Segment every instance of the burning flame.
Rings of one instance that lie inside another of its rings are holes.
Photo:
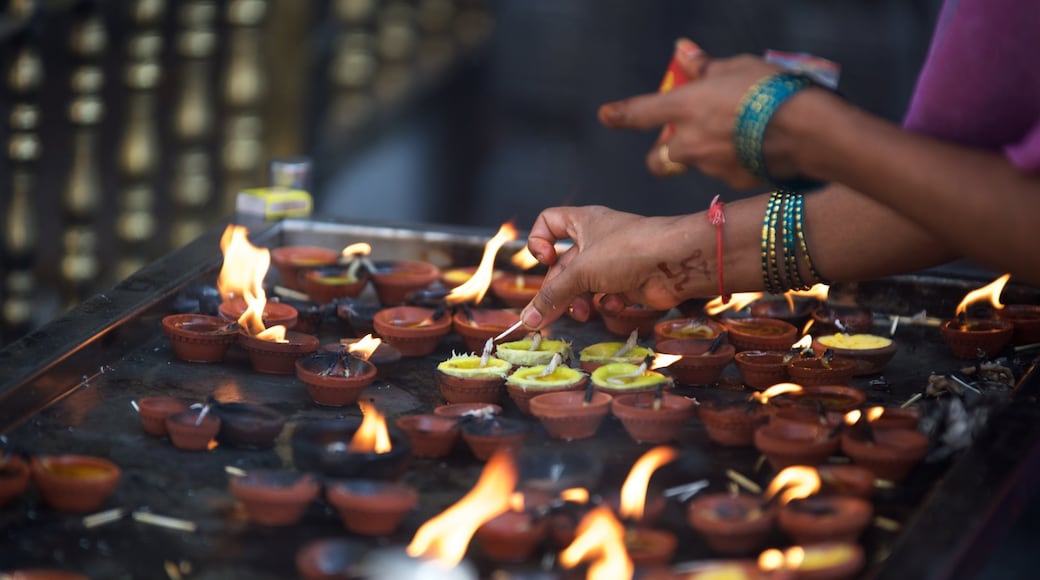
[[[773,572],[781,569],[796,570],[801,566],[805,556],[805,550],[800,546],[793,546],[782,552],[775,548],[767,550],[761,553],[758,559],[758,568],[764,572]]]
[[[675,355],[659,353],[654,356],[651,366],[650,367],[652,371],[660,368],[665,368],[682,359],[682,355]]]
[[[802,297],[819,300],[821,302],[825,302],[829,294],[829,285],[819,283],[806,290],[793,290],[785,292],[784,296],[788,303],[793,313],[794,310],[794,297]]]
[[[1004,274],[1004,275],[985,286],[967,293],[962,301],[957,307],[955,313],[958,316],[965,314],[968,306],[984,300],[989,300],[991,304],[995,309],[999,310],[1003,308],[1003,304],[999,300],[999,295],[1010,278],[1011,274]]]
[[[341,255],[346,258],[358,256],[370,256],[372,249],[370,244],[363,242],[358,242],[347,246],[341,251]]]
[[[353,343],[349,344],[348,348],[348,352],[362,359],[367,361],[375,351],[381,345],[381,339],[372,337],[371,333],[367,335]]]
[[[392,448],[384,416],[373,405],[360,400],[359,405],[363,414],[363,419],[361,424],[350,441],[349,450],[353,453],[372,453],[381,454],[390,452]]]
[[[806,335],[808,335],[810,330],[813,326],[815,324],[815,320],[813,319],[809,319],[804,326],[801,332],[801,334]]]
[[[566,489],[560,492],[560,498],[565,501],[581,504],[586,504],[589,500],[589,493],[587,489],[579,487],[573,488]]]
[[[795,393],[799,393],[803,391],[803,386],[793,383],[778,383],[760,392],[753,393],[748,400],[757,401],[763,405],[768,404],[771,398],[784,394]]]
[[[781,505],[785,505],[793,500],[805,498],[819,491],[821,485],[821,481],[816,468],[804,466],[790,466],[778,473],[770,483],[765,494],[766,502],[779,493],[778,500]]]
[[[446,568],[454,567],[463,559],[471,537],[482,524],[509,510],[509,502],[517,481],[517,470],[511,452],[503,449],[496,452],[489,460],[474,487],[460,500],[421,526],[406,549],[408,556],[433,558]]]
[[[517,251],[510,259],[510,261],[513,265],[522,270],[526,270],[530,269],[538,264],[538,260],[533,255],[525,245],[521,250]]]
[[[846,413],[844,417],[844,422],[849,426],[856,424],[864,415],[859,409],[855,409]],[[866,411],[866,420],[871,423],[881,417],[884,413],[884,408],[880,406],[874,406]]]
[[[569,569],[588,559],[593,559],[588,568],[587,579],[592,580],[621,580],[633,578],[634,566],[625,548],[624,537],[624,528],[606,506],[599,506],[587,513],[578,525],[574,541],[559,554],[561,565]]]
[[[794,343],[792,345],[791,349],[801,351],[810,348],[812,344],[812,336],[807,334],[800,339]]]
[[[637,520],[643,519],[646,496],[650,478],[659,467],[676,459],[677,453],[674,448],[666,446],[660,446],[649,450],[633,465],[620,491],[619,514],[622,518]]]
[[[502,225],[497,233],[486,244],[482,258],[475,273],[467,281],[451,290],[444,300],[450,305],[471,301],[478,303],[482,300],[491,282],[494,271],[494,263],[497,253],[505,243],[516,239],[517,231],[511,222],[507,222]]]
[[[881,417],[884,413],[884,408],[880,406],[874,406],[867,410],[867,418],[868,422],[872,422],[876,420]]]
[[[224,259],[217,283],[218,290],[224,302],[239,297],[244,297],[246,291],[253,287],[255,295],[267,300],[262,288],[262,282],[270,263],[270,252],[265,248],[258,248],[248,241],[248,229],[242,226],[229,225],[223,233],[220,244]]]
[[[733,294],[728,302],[724,304],[721,296],[714,298],[705,305],[704,312],[710,316],[714,316],[728,310],[738,311],[764,296],[762,292],[740,292]]]

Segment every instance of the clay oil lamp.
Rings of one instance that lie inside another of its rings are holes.
[[[760,549],[765,543],[774,526],[775,518],[775,508],[765,505],[761,498],[744,494],[715,493],[701,496],[690,503],[687,509],[687,520],[690,526],[699,533],[714,552],[726,555],[745,555]]]
[[[451,331],[452,320],[445,310],[411,306],[396,306],[378,311],[373,320],[373,328],[380,337],[407,357],[427,356],[435,351],[441,339]]]
[[[505,383],[507,392],[522,413],[530,415],[530,399],[541,394],[566,391],[583,391],[589,378],[580,371],[563,365],[561,355],[557,352],[547,365],[540,365],[529,367],[522,367],[512,372],[507,378]]]
[[[608,310],[604,305],[605,295],[599,294],[593,297],[593,306],[602,318],[607,331],[617,336],[626,337],[636,330],[640,337],[649,337],[653,336],[655,325],[667,312],[650,308],[640,304],[628,304],[617,311]]]
[[[745,350],[740,352],[736,352],[733,360],[742,381],[748,388],[759,390],[765,389],[773,385],[789,381],[788,368],[787,364],[791,358],[788,352],[778,351]]]
[[[583,371],[591,373],[604,364],[615,363],[627,363],[637,365],[647,358],[655,354],[653,349],[638,345],[638,331],[633,331],[625,342],[601,342],[590,345],[579,352],[579,360]]]
[[[220,317],[189,313],[166,315],[162,320],[162,327],[165,335],[169,338],[174,355],[181,360],[189,362],[221,362],[230,346],[236,342],[238,336],[236,324]]]
[[[1005,304],[1003,308],[997,311],[998,318],[1012,322],[1013,330],[1011,342],[1015,345],[1022,346],[1040,343],[1040,306],[1031,304]]]
[[[341,253],[325,247],[301,245],[276,247],[270,250],[272,263],[278,272],[284,286],[296,291],[304,291],[304,279],[308,271],[317,267],[326,266],[335,264]]]
[[[337,301],[335,308],[336,316],[344,330],[343,334],[358,336],[374,333],[374,319],[376,315],[383,308],[377,304],[365,301],[348,299]]]
[[[258,372],[270,374],[293,374],[297,360],[318,350],[320,341],[314,336],[297,332],[287,331],[285,326],[279,325],[267,329],[259,315],[263,308],[264,299],[247,292],[246,299],[250,306],[239,320],[239,344],[246,350],[253,369]]]
[[[188,403],[172,397],[155,396],[142,398],[132,403],[135,409],[139,413],[143,430],[150,435],[161,437],[167,435],[165,420],[168,415],[188,410]]]
[[[538,264],[537,260],[525,246],[511,257],[510,261],[519,271],[514,274],[505,274],[491,281],[491,290],[494,296],[509,308],[518,309],[524,308],[538,293],[544,280],[544,276],[524,273]]]
[[[682,428],[695,413],[696,401],[686,397],[665,393],[660,390],[652,393],[648,392],[634,393],[615,396],[611,404],[611,411],[621,422],[627,434],[638,443],[664,443],[677,439]]]
[[[295,558],[296,569],[303,580],[354,580],[362,577],[366,574],[363,570],[362,563],[369,548],[356,541],[339,538],[325,538],[306,543],[297,552]]]
[[[580,391],[549,392],[537,395],[530,399],[529,406],[531,414],[538,418],[551,437],[567,440],[585,439],[594,436],[605,416],[609,413],[612,400],[611,396],[605,393],[597,392],[590,388]]]
[[[495,354],[498,358],[506,361],[515,366],[520,367],[549,364],[555,354],[559,353],[565,363],[572,358],[572,348],[569,342],[544,338],[542,333],[535,333],[530,338],[514,341],[503,342],[498,344]]]
[[[850,386],[834,385],[815,385],[803,387],[799,392],[791,393],[783,398],[774,400],[774,406],[780,408],[790,406],[801,406],[824,412],[835,412],[844,413],[863,405],[866,400],[866,395],[860,390]]]
[[[724,370],[734,358],[735,350],[733,346],[723,342],[725,334],[719,334],[714,342],[707,343],[685,340],[667,340],[656,343],[658,352],[668,355],[677,355],[682,357],[668,367],[669,373],[678,383],[689,385],[710,385],[718,382]]]
[[[876,477],[871,470],[859,465],[849,464],[827,464],[816,467],[821,483],[821,494],[849,495],[869,499],[874,493]]]
[[[858,306],[824,304],[815,310],[812,315],[813,327],[818,334],[829,334],[837,332],[852,334],[868,333],[873,325],[873,314],[870,309]]]
[[[882,407],[874,407],[864,412],[857,410],[850,411],[846,416],[846,423],[851,426],[842,432],[841,443],[842,452],[853,460],[855,464],[868,468],[879,478],[897,482],[903,480],[926,454],[929,448],[929,438],[916,430],[895,428],[881,429],[874,426],[873,422],[884,413]]]
[[[255,523],[267,526],[286,526],[295,524],[301,519],[307,507],[317,496],[320,490],[320,485],[312,475],[283,470],[251,470],[244,475],[231,477],[229,481],[229,491],[242,506],[249,520]]]
[[[411,457],[411,446],[404,435],[388,429],[384,415],[374,406],[363,400],[358,402],[363,414],[362,422],[350,421],[322,421],[296,426],[291,441],[293,461],[297,469],[337,478],[361,478],[395,480],[403,474]]]
[[[450,403],[498,403],[505,389],[505,381],[512,367],[509,363],[499,358],[491,356],[490,352],[494,347],[491,339],[487,339],[482,355],[455,355],[437,365],[437,382],[442,397]]]
[[[442,269],[440,279],[440,283],[446,288],[451,289],[461,285],[471,278],[476,272],[479,266],[466,266],[464,267],[454,267]],[[492,275],[492,279],[497,278],[503,272],[495,270]]]
[[[472,538],[478,529],[488,521],[510,509],[511,498],[517,484],[518,472],[511,450],[500,450],[490,457],[473,488],[455,503],[423,524],[416,532],[405,551],[411,557],[439,565],[442,573],[456,568],[462,563]]]
[[[55,510],[69,512],[86,512],[95,511],[101,508],[120,482],[121,470],[116,464],[104,458],[81,455],[54,455],[32,457],[30,467],[32,478],[45,503]]]
[[[667,340],[684,340],[709,344],[725,331],[725,325],[705,316],[690,318],[683,318],[666,320],[656,323],[654,329],[654,339],[657,344]]]
[[[251,449],[267,449],[273,447],[276,439],[281,433],[286,421],[283,414],[269,406],[246,402],[235,402],[223,403],[210,400],[211,412],[220,419],[220,428],[216,439],[222,443],[233,447]]]
[[[772,467],[778,471],[790,466],[799,465],[815,466],[824,462],[840,448],[840,440],[831,428],[817,424],[790,422],[771,422],[756,428],[754,435],[754,446],[765,456]]]
[[[367,258],[371,251],[371,246],[366,243],[355,243],[344,248],[337,262],[308,270],[303,277],[303,290],[311,300],[319,304],[327,304],[343,298],[356,298],[361,294],[367,285],[369,277],[369,271],[375,268]]]
[[[399,526],[404,517],[418,505],[419,493],[411,486],[400,483],[375,480],[352,479],[335,482],[329,485],[326,494],[327,500],[337,509],[346,529],[354,533],[367,536],[384,536],[393,533]]]
[[[745,401],[717,402],[708,400],[700,403],[697,408],[697,414],[704,426],[709,439],[716,444],[724,446],[751,446],[754,442],[754,433],[757,426],[766,422],[766,418],[764,410],[773,398],[802,391],[802,387],[792,383],[779,383],[761,392],[754,393]]]
[[[758,560],[758,567],[767,578],[772,578],[790,576],[799,580],[842,580],[854,577],[862,568],[865,562],[864,550],[856,543],[827,542],[805,546],[793,546],[783,551],[773,548],[761,553]]]
[[[539,494],[552,498],[559,496],[562,500],[583,505],[588,501],[588,489],[594,489],[599,485],[603,470],[603,462],[596,457],[582,450],[555,446],[554,447],[524,448],[517,457],[520,479],[518,486],[530,501],[532,497]]]
[[[870,426],[876,429],[901,429],[916,430],[920,420],[920,411],[915,407],[875,407],[880,410],[880,414],[870,419]]]
[[[798,329],[793,325],[782,320],[767,318],[732,318],[725,321],[729,336],[729,340],[738,353],[747,350],[770,351],[786,351],[797,339]]]
[[[371,277],[379,302],[386,307],[404,304],[413,293],[425,289],[440,278],[440,270],[436,265],[416,260],[398,260],[390,262],[377,262]]]
[[[395,348],[384,341],[380,340],[374,351],[367,355],[365,359],[377,367],[377,372],[384,367],[399,362],[403,355]],[[332,343],[321,346],[321,350],[329,352],[336,352],[341,353],[345,350],[349,352],[356,352],[358,349],[351,350],[351,345],[360,342],[364,343],[372,340],[371,333],[367,333],[359,338],[341,338],[338,343]],[[368,351],[368,346],[365,346],[364,351]]]
[[[1004,308],[999,300],[999,296],[1010,276],[1006,274],[993,282],[981,288],[969,292],[957,307],[955,313],[956,318],[945,322],[940,326],[941,334],[954,356],[965,359],[994,358],[1010,343],[1014,328],[1010,321],[996,317],[986,318],[972,318],[968,316],[968,307],[977,303],[988,300],[995,311]]]
[[[587,578],[591,580],[606,580],[618,578],[632,578],[635,570],[633,559],[629,554],[625,541],[626,531],[624,526],[619,522],[610,509],[604,506],[598,506],[587,513],[578,524],[574,541],[559,554],[559,561],[564,568],[571,569],[584,562],[588,562]]]
[[[459,403],[455,404],[446,404],[435,407],[433,411],[434,415],[456,419],[467,417],[490,419],[502,413],[502,409],[498,404],[478,403]]]
[[[370,385],[376,377],[377,369],[367,358],[380,347],[381,340],[368,335],[361,340],[348,345],[338,352],[319,352],[295,360],[296,377],[305,384],[308,394],[315,403],[325,406],[343,406],[355,404],[363,389]]]
[[[659,468],[675,460],[679,456],[674,448],[666,446],[658,446],[647,451],[634,463],[620,489],[617,512],[621,521],[632,524],[626,527],[623,539],[625,550],[635,565],[640,566],[664,565],[671,560],[677,546],[677,537],[672,532],[650,526],[655,516],[650,515],[651,505],[661,500],[663,496],[649,493],[649,483],[652,476]],[[659,504],[654,509],[662,509],[663,505]]]
[[[407,436],[411,444],[413,454],[417,457],[442,457],[448,455],[458,440],[460,435],[458,419],[432,414],[412,414],[401,416],[395,421],[395,425]]]
[[[221,424],[221,418],[210,412],[211,407],[207,405],[202,407],[168,415],[165,420],[166,429],[171,441],[176,448],[186,451],[205,451],[211,449],[215,444],[214,440],[220,430]]]
[[[798,544],[816,544],[828,542],[857,543],[860,534],[873,519],[873,505],[863,498],[844,495],[816,496],[792,501],[780,508],[777,520],[780,528]]]
[[[825,284],[817,284],[808,290],[785,292],[780,299],[760,299],[750,305],[750,316],[758,318],[767,318],[783,320],[799,328],[804,327],[812,315],[827,299],[829,292],[829,286]]]
[[[7,505],[24,492],[28,485],[30,478],[29,464],[18,455],[7,453],[0,456],[0,509]]]
[[[515,492],[510,497],[510,508],[482,524],[475,532],[475,538],[483,554],[493,561],[501,563],[515,563],[528,561],[548,534],[548,520],[535,513],[525,505],[526,499],[523,493]]]
[[[529,430],[529,424],[524,421],[495,417],[489,419],[480,419],[467,421],[462,424],[462,438],[476,458],[482,461],[486,461],[498,450],[503,448],[511,450],[519,449],[527,437]]]
[[[821,356],[816,356],[811,349],[807,349],[811,356],[800,356],[792,357],[787,364],[787,370],[791,381],[804,386],[829,385],[848,385],[858,368],[856,362],[851,359],[835,356],[833,351],[825,351]],[[811,346],[812,337],[807,334],[804,338],[807,346]]]
[[[855,361],[857,365],[853,376],[859,376],[877,374],[881,372],[897,352],[896,342],[891,338],[870,334],[853,334],[837,333],[818,336],[814,339],[813,349],[819,357],[829,350],[837,356]]]
[[[638,365],[630,363],[612,363],[603,365],[598,368],[590,375],[590,379],[596,389],[616,397],[621,395],[645,392],[651,392],[672,388],[673,382],[671,378],[653,369],[668,367],[682,357],[677,355],[656,354],[652,359],[646,359]]]
[[[265,248],[258,248],[248,241],[248,229],[241,226],[229,225],[222,237],[220,244],[224,259],[217,283],[218,291],[222,301],[218,309],[221,316],[230,321],[239,320],[249,307],[245,296],[248,291],[258,299],[262,298],[264,302],[261,306],[260,313],[261,323],[266,327],[283,326],[288,329],[295,326],[298,316],[296,309],[286,304],[268,301],[262,285],[270,265],[270,251]]]

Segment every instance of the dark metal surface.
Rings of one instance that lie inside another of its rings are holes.
[[[197,533],[183,533],[144,525],[128,518],[96,529],[84,529],[80,516],[58,513],[43,505],[34,488],[0,512],[0,571],[43,565],[79,570],[95,578],[164,578],[163,562],[191,562],[193,578],[293,578],[295,555],[300,546],[318,537],[349,537],[334,511],[324,502],[313,503],[300,524],[279,530],[248,524],[227,490],[226,465],[244,469],[292,465],[289,437],[295,424],[359,415],[357,408],[321,408],[312,403],[297,378],[254,373],[243,351],[234,346],[224,364],[194,364],[177,361],[160,329],[160,318],[185,304],[188,290],[197,284],[213,284],[220,261],[217,229],[1,353],[5,376],[0,387],[0,427],[10,447],[32,453],[81,453],[109,457],[123,468],[123,480],[105,507],[143,508],[198,523]],[[875,497],[876,513],[904,524],[898,533],[871,527],[862,538],[871,560],[866,577],[951,577],[959,566],[977,566],[987,558],[987,540],[1008,524],[1037,480],[1040,411],[1036,402],[1037,378],[1024,379],[1013,404],[1003,408],[973,447],[947,461],[922,465],[906,482]],[[204,454],[178,451],[165,439],[145,436],[130,401],[158,393],[203,402],[209,395],[226,402],[247,401],[269,405],[285,414],[289,423],[273,449],[252,451],[221,446]],[[443,265],[475,265],[490,231],[288,221],[255,233],[258,245],[315,244],[336,248],[355,241],[372,241],[378,260],[411,256]],[[902,347],[886,370],[884,384],[857,377],[852,384],[865,390],[871,403],[900,403],[924,387],[930,373],[956,370],[964,364],[950,357],[935,328],[902,326],[895,336]],[[481,468],[461,442],[445,460],[414,459],[404,479],[421,489],[421,505],[392,537],[359,542],[368,547],[406,544],[420,523],[440,512],[471,488]],[[375,398],[389,418],[430,409],[440,401],[433,378],[436,363],[463,347],[460,339],[449,334],[433,356],[403,360],[383,368],[366,395]],[[756,450],[723,448],[710,444],[698,420],[687,425],[678,443],[684,460],[663,470],[654,480],[655,488],[709,476],[714,490],[725,489],[724,469],[733,468],[764,484],[772,475],[768,467],[755,472]],[[603,460],[602,492],[618,487],[632,462],[649,447],[632,444],[617,421],[609,418],[593,440],[566,443],[548,439],[538,422],[528,419],[534,427],[525,449],[571,449]],[[911,294],[923,294],[934,304],[945,304],[973,282],[926,279],[893,279],[842,290],[836,300],[863,299],[874,308],[911,315],[923,306]],[[684,508],[673,500],[659,525],[680,535],[678,561],[712,557],[706,546],[686,525]],[[581,324],[565,319],[553,326],[552,334],[572,341],[576,350],[608,338],[600,321]],[[718,387],[682,387],[679,392],[703,399],[746,397],[732,365]],[[341,322],[332,318],[318,330],[324,343],[346,336]],[[471,554],[486,574],[491,568],[474,549]],[[522,417],[509,400],[505,401],[507,416]]]

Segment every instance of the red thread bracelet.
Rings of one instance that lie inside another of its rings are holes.
[[[709,223],[716,227],[717,249],[717,262],[719,289],[719,293],[723,304],[727,304],[730,300],[730,296],[724,292],[723,266],[723,237],[722,226],[725,222],[725,216],[723,210],[724,203],[720,201],[720,195],[716,195],[713,199],[709,207],[707,215]]]

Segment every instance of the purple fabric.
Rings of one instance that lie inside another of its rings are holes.
[[[965,145],[1003,152],[1016,167],[1029,172],[1040,172],[1040,3],[1035,0],[946,0],[932,42],[928,57],[918,79],[909,109],[903,123],[907,129]]]

